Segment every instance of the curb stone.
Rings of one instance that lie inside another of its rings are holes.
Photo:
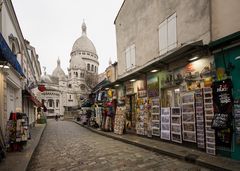
[[[93,132],[106,137],[121,141],[125,143],[137,146],[153,152],[155,152],[159,154],[162,154],[179,159],[183,161],[201,166],[207,168],[218,171],[232,171],[229,169],[225,169],[227,168],[220,167],[214,164],[205,162],[199,159],[198,160],[198,156],[191,154],[181,155],[167,151],[168,150],[163,150],[153,146],[150,146],[143,144],[142,143],[129,140],[119,137],[110,135],[100,131],[94,129],[84,125],[78,122],[73,120],[75,123]]]

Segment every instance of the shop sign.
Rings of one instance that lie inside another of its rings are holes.
[[[215,82],[213,84],[213,93],[214,111],[214,117],[212,123],[212,128],[216,129],[220,129],[229,128],[231,123],[232,111],[233,107],[232,88],[232,82],[230,79],[226,79],[226,80]]]
[[[129,95],[134,93],[134,89],[133,84],[132,82],[128,82],[125,84],[126,88],[126,95]]]

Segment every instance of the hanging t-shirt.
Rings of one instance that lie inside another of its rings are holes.
[[[220,129],[229,128],[231,124],[232,112],[233,106],[232,87],[232,82],[230,79],[226,79],[226,80],[215,82],[213,84],[213,94],[214,112],[214,117],[212,123],[212,128],[216,129]]]

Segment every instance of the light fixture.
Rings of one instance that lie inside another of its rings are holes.
[[[105,90],[109,90],[109,88],[105,88]]]
[[[0,64],[0,68],[9,69],[11,67],[9,67],[7,62],[4,62]]]
[[[157,69],[150,70],[152,71],[150,72],[154,73],[158,71]]]
[[[116,83],[115,87],[119,87],[121,85],[117,84]]]
[[[191,58],[190,57],[189,61],[193,61],[199,58],[198,56],[195,56]]]
[[[135,82],[137,80],[135,79],[131,79],[130,82]]]

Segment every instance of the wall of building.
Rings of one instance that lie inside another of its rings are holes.
[[[167,18],[176,12],[177,18],[177,48],[184,44],[192,42],[198,40],[203,40],[204,43],[209,43],[210,39],[210,19],[209,10],[210,6],[209,0],[201,0],[197,1],[187,0],[167,0],[169,1],[161,0],[142,1],[136,0],[126,0],[119,13],[115,21],[117,41],[118,72],[120,76],[126,72],[125,51],[128,46],[135,44],[136,50],[136,67],[140,67],[153,59],[159,56],[159,34],[158,29],[160,24]]]
[[[212,22],[211,26],[212,34],[212,41],[216,40],[223,37],[238,31],[240,30],[239,17],[240,19],[240,13],[235,11],[239,11],[240,3],[240,1],[238,0],[228,0],[226,6],[226,1],[224,0],[211,0],[211,13],[212,19],[211,17]]]

